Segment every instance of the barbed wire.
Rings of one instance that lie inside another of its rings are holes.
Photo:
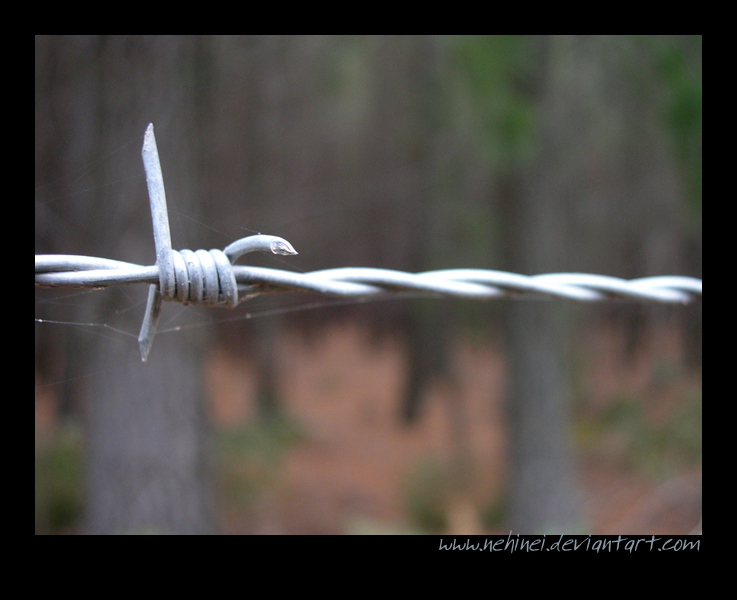
[[[142,153],[151,207],[157,264],[149,266],[102,258],[72,255],[35,255],[35,285],[45,287],[71,287],[96,288],[114,285],[141,283],[150,283],[146,312],[138,339],[143,362],[147,359],[152,345],[163,301],[235,308],[240,302],[261,294],[276,292],[313,292],[335,296],[374,297],[409,291],[438,296],[451,296],[480,299],[539,296],[584,301],[600,301],[620,298],[670,303],[685,303],[702,294],[702,281],[691,277],[663,276],[626,280],[609,276],[575,273],[559,273],[530,276],[500,271],[476,269],[453,269],[416,273],[374,268],[338,268],[302,273],[262,267],[233,265],[241,255],[257,251],[283,255],[298,254],[289,242],[279,237],[259,234],[241,239],[220,250],[172,250],[163,178],[152,123],[145,133]]]

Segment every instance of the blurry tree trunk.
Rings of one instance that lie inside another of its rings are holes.
[[[440,222],[438,205],[443,199],[438,197],[439,163],[437,154],[445,149],[437,142],[441,126],[435,107],[429,99],[437,97],[440,88],[439,77],[440,50],[436,39],[429,37],[418,37],[411,40],[405,51],[408,59],[400,65],[394,64],[391,71],[384,66],[390,63],[390,56],[399,53],[390,48],[389,56],[380,57],[379,71],[390,71],[396,80],[408,82],[411,117],[405,135],[412,166],[417,173],[414,193],[402,200],[403,213],[399,216],[403,231],[397,232],[397,238],[409,238],[410,242],[404,262],[410,271],[419,272],[437,268],[437,256],[446,256],[452,249],[446,224]],[[407,322],[409,370],[400,413],[404,425],[412,425],[417,421],[422,409],[421,403],[433,380],[447,382],[452,385],[453,375],[449,357],[453,334],[452,327],[454,320],[448,313],[448,304],[425,300],[409,304]],[[383,102],[389,110],[396,109],[396,82],[385,85]],[[402,112],[397,118],[401,119],[397,125],[385,127],[387,131],[400,136],[403,121],[408,120]],[[461,415],[454,414],[449,425],[455,431],[454,425],[465,422]],[[451,402],[450,412],[463,410],[460,404]]]
[[[703,332],[702,311],[702,303],[699,301],[698,305],[688,311],[685,317],[686,345],[686,358],[688,366],[700,372],[702,368],[702,336]],[[702,255],[701,240],[699,236],[697,249],[693,253],[693,263],[692,272],[696,273],[700,279],[702,276]]]
[[[569,416],[564,352],[565,344],[565,328],[559,311],[553,304],[516,302],[510,306],[507,331],[509,343],[510,373],[508,408],[510,427],[511,484],[510,491],[511,513],[511,527],[515,532],[528,533],[566,531],[577,523],[577,510],[573,480],[569,428]]]
[[[142,363],[136,341],[101,335],[90,359],[89,448],[87,471],[87,530],[91,533],[205,533],[213,531],[214,516],[202,382],[204,327],[172,336],[158,335],[147,362]],[[145,116],[135,127],[141,135],[149,119],[154,121],[165,184],[170,217],[178,211],[196,218],[201,204],[197,173],[199,121],[205,116],[198,100],[198,84],[203,66],[200,42],[194,38],[101,38],[96,49],[100,54],[95,111],[97,120],[88,115],[92,135],[115,141],[130,139],[136,108]],[[147,265],[154,259],[151,218],[140,158],[134,173],[125,173],[131,182],[115,199],[103,194],[94,204],[104,208],[94,226],[96,236],[114,246],[113,251],[92,250],[94,255],[109,255]],[[115,297],[127,301],[137,292],[144,297],[147,290],[126,290],[118,288],[104,291],[99,319],[104,322],[112,313],[122,316],[118,323],[128,331],[137,331],[144,311],[121,311]],[[128,54],[150,57],[136,62],[138,89],[120,89],[120,76],[129,66]],[[181,247],[182,228],[172,226],[173,247]],[[100,176],[114,181],[113,166],[103,163]],[[164,305],[161,327],[174,307]]]
[[[258,126],[254,127],[253,146],[262,149],[250,182],[257,190],[257,202],[264,203],[281,202],[291,189],[287,160],[290,153],[288,135],[290,111],[288,77],[291,57],[295,61],[297,52],[290,52],[296,43],[293,38],[280,38],[265,37],[259,39],[257,46],[263,57],[254,75],[257,99],[254,114]],[[255,324],[255,353],[258,369],[256,404],[258,417],[265,420],[278,416],[281,411],[277,386],[276,344],[281,322],[281,316],[271,316],[257,320]]]
[[[516,533],[532,533],[568,530],[578,520],[573,479],[569,429],[568,389],[566,383],[566,326],[562,303],[543,301],[516,301],[510,303],[506,325],[510,364],[508,398],[511,467],[510,480],[511,526]],[[566,161],[566,121],[561,117],[565,100],[556,77],[557,62],[555,40],[541,40],[543,73],[537,91],[543,126],[541,133],[541,149],[537,158],[522,175],[521,183],[508,186],[506,234],[510,269],[526,274],[553,272],[565,265],[564,203],[561,197],[561,161]]]
[[[406,426],[416,423],[420,415],[422,399],[433,379],[451,379],[449,360],[449,348],[452,342],[447,316],[447,304],[432,301],[415,302],[410,314],[408,326],[409,356],[408,375],[401,408],[401,419]],[[428,302],[436,302],[432,307]]]
[[[278,395],[278,380],[276,347],[281,321],[280,317],[265,317],[255,321],[256,342],[255,355],[258,372],[258,387],[256,400],[259,419],[266,421],[273,419],[280,416],[281,408]]]
[[[199,534],[213,532],[214,516],[208,456],[206,421],[203,414],[202,357],[197,344],[183,336],[168,338],[159,336],[147,362],[142,364],[136,343],[123,344],[119,339],[104,338],[93,355],[89,418],[88,505],[87,527],[89,533],[150,533]]]

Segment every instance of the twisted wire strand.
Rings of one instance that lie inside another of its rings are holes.
[[[373,268],[340,268],[301,273],[262,267],[232,265],[225,253],[218,250],[172,251],[175,266],[174,291],[167,300],[187,303],[232,307],[249,298],[265,292],[313,292],[336,296],[379,296],[405,291],[426,292],[432,295],[485,299],[520,296],[539,296],[584,301],[598,301],[614,299],[630,299],[672,303],[685,303],[702,294],[702,280],[676,276],[644,278],[629,280],[594,274],[560,273],[529,276],[501,271],[474,269],[439,270],[413,274],[401,271]],[[36,255],[35,284],[44,287],[74,287],[95,288],[113,285],[139,283],[157,283],[160,274],[158,265],[144,266],[95,257],[60,255]]]
[[[698,279],[675,276],[642,278],[629,281],[609,276],[574,273],[560,273],[528,276],[500,271],[473,269],[454,269],[415,273],[373,268],[338,268],[302,273],[252,266],[233,266],[241,255],[257,251],[283,255],[298,254],[289,242],[279,237],[259,234],[238,240],[222,250],[172,250],[163,178],[152,123],[144,134],[142,155],[148,188],[156,253],[156,265],[148,266],[97,257],[69,255],[35,255],[35,285],[45,287],[71,287],[94,288],[123,284],[150,283],[147,306],[138,340],[144,362],[150,351],[163,302],[168,301],[234,308],[242,301],[263,293],[292,291],[313,292],[335,296],[376,297],[409,291],[438,296],[454,296],[478,299],[524,296],[551,297],[582,301],[597,301],[620,298],[671,303],[685,303],[702,294],[702,282]]]

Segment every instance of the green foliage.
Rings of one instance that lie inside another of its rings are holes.
[[[664,123],[672,138],[676,156],[682,167],[685,176],[688,199],[701,224],[702,180],[702,117],[703,113],[702,90],[702,35],[657,38],[654,42],[657,63],[656,72],[665,91],[662,111]]]
[[[596,419],[580,421],[577,429],[579,441],[588,447],[622,461],[625,465],[660,479],[669,477],[677,470],[699,464],[702,459],[702,401],[700,391],[690,393],[681,399],[667,416],[654,422],[646,415],[648,400],[624,395],[616,396]]]
[[[64,533],[76,525],[81,518],[83,507],[82,440],[79,428],[71,423],[59,427],[53,438],[37,445],[35,451],[35,534]]]
[[[499,530],[509,517],[509,497],[505,494],[494,497],[489,501],[480,513],[480,519],[482,524],[486,529],[493,530]]]
[[[259,421],[254,425],[232,430],[221,431],[216,436],[220,467],[219,471],[221,487],[226,503],[235,509],[249,506],[258,496],[261,490],[273,484],[286,451],[303,438],[302,431],[297,423],[281,418],[275,418],[264,421]]]
[[[278,464],[286,450],[302,438],[301,429],[298,424],[285,418],[274,418],[264,421],[259,421],[252,425],[241,428],[224,430],[218,434],[218,444],[220,453],[224,458],[240,460],[244,458],[260,462],[267,466]]]
[[[502,170],[514,168],[521,161],[527,160],[531,155],[536,137],[536,114],[532,90],[535,86],[536,68],[534,41],[524,36],[464,36],[456,39],[453,53],[466,80],[472,104],[470,108],[478,126],[474,128],[483,151],[492,164]]]
[[[348,521],[345,528],[345,534],[350,535],[415,535],[423,533],[421,530],[405,527],[394,526],[371,520],[364,518],[356,518]]]
[[[406,511],[413,523],[424,531],[439,532],[447,527],[446,509],[445,502],[450,485],[449,476],[438,457],[432,456],[420,460],[409,474],[405,483],[404,502]]]

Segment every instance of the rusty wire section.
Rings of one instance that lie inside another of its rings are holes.
[[[268,268],[233,265],[242,254],[257,251],[283,255],[298,254],[289,242],[280,237],[264,235],[249,236],[232,243],[223,250],[172,250],[164,186],[152,123],[146,131],[142,153],[150,201],[156,250],[156,265],[148,266],[95,257],[67,255],[35,255],[35,285],[46,287],[72,287],[95,288],[121,284],[150,283],[146,312],[138,340],[143,362],[147,359],[154,338],[163,300],[233,308],[246,299],[268,292],[314,292],[327,295],[370,298],[409,291],[436,296],[452,296],[479,299],[538,296],[585,301],[625,299],[671,303],[685,303],[702,294],[702,281],[691,277],[665,276],[626,280],[602,275],[563,273],[529,276],[499,271],[475,269],[450,269],[413,274],[399,271],[370,268],[341,268],[301,273]]]

